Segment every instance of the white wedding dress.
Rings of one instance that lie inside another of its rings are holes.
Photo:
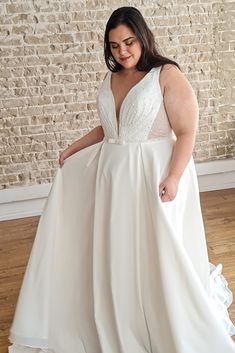
[[[229,317],[227,310],[234,297],[222,273],[222,264],[214,265],[209,262],[200,202],[197,177],[193,157],[189,161],[180,180],[176,197],[171,202],[162,202],[159,193],[159,184],[167,174],[176,138],[167,118],[159,83],[160,66],[151,70],[129,91],[121,106],[119,128],[116,116],[114,99],[111,89],[111,71],[100,85],[97,97],[97,108],[105,136],[102,141],[81,150],[65,160],[64,166],[58,168],[40,220],[19,296],[13,322],[10,329],[9,353],[37,353],[41,352],[58,353],[235,353],[235,345],[231,337],[235,332],[235,327]]]

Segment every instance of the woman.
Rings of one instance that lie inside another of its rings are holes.
[[[177,63],[160,55],[155,48],[153,36],[140,12],[135,7],[121,7],[113,12],[106,26],[104,42],[105,61],[109,70],[99,89],[97,97],[97,107],[101,124],[73,144],[61,154],[57,172],[39,224],[34,244],[23,282],[9,339],[13,343],[9,352],[21,352],[27,345],[30,352],[80,353],[209,353],[235,353],[235,347],[231,337],[235,332],[235,328],[228,315],[227,308],[231,303],[232,295],[221,272],[221,265],[215,266],[209,263],[202,217],[196,173],[192,153],[198,121],[198,107],[194,92]]]

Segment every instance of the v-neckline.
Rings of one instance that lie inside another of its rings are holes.
[[[141,83],[143,82],[143,81],[154,68],[154,67],[143,76],[136,84],[131,87],[125,96],[120,106],[119,113],[119,119],[117,119],[116,107],[115,100],[112,90],[111,83],[112,76],[112,72],[110,70],[109,79],[109,88],[111,95],[113,103],[114,116],[115,120],[115,124],[116,128],[117,136],[119,136],[120,130],[121,117],[122,109],[123,106],[130,93]]]

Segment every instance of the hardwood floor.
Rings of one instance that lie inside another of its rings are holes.
[[[30,254],[39,219],[39,217],[29,217],[26,218],[0,222],[0,353],[7,353],[7,348],[8,342],[7,338],[9,331],[9,327],[13,317],[16,302],[28,259]]]
[[[9,328],[13,317],[17,298],[25,270],[32,246],[38,223],[40,217],[29,217],[27,218],[0,222],[0,353],[7,353]],[[235,189],[227,189],[225,190],[206,192],[200,194],[202,210],[205,227],[210,262],[216,265],[219,263],[223,263],[223,273],[228,282],[230,288],[234,294],[235,299]],[[233,302],[229,309],[230,316],[233,322],[235,322],[235,302]],[[235,335],[233,339],[235,342]]]
[[[200,193],[201,204],[203,216],[210,262],[214,264],[222,263],[223,267],[223,271],[222,272],[228,283],[229,287],[232,291],[234,296],[234,301],[229,308],[229,313],[233,322],[235,322],[235,188],[229,189]],[[235,336],[233,336],[233,340],[235,341]]]

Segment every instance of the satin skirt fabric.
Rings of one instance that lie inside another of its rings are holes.
[[[171,138],[159,138],[143,142],[132,142],[125,144],[109,143],[104,140],[80,151],[68,158],[62,168],[58,167],[51,189],[43,210],[22,285],[9,338],[12,344],[9,348],[9,353],[36,353],[40,352],[63,353],[235,353],[235,346],[231,337],[235,332],[235,328],[228,316],[227,307],[231,304],[232,296],[220,267],[209,263],[205,236],[201,212],[197,177],[192,155],[180,180],[176,197],[172,202],[162,202],[159,196],[159,184],[167,175],[175,140]]]

